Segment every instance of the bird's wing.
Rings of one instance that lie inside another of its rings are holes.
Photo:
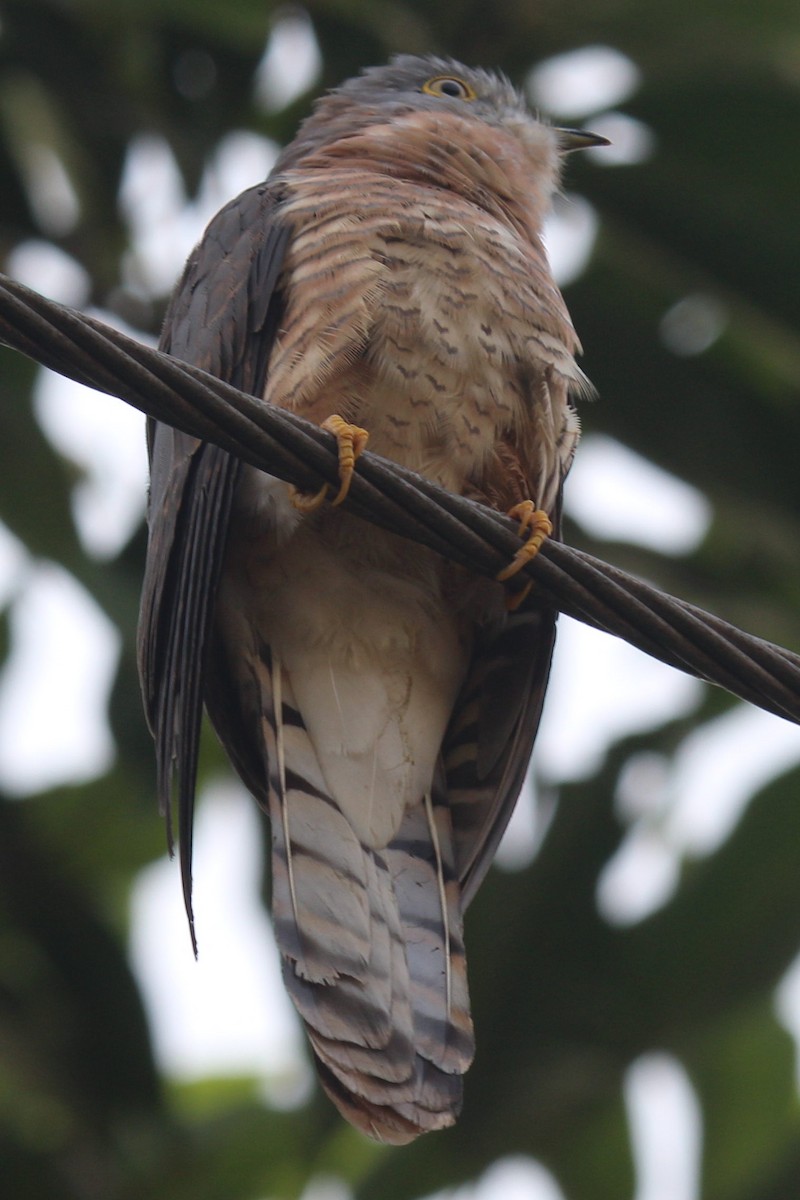
[[[524,781],[538,729],[548,681],[556,629],[556,613],[530,599],[501,626],[485,630],[475,648],[469,672],[453,714],[443,748],[448,797],[455,834],[463,909],[470,903],[490,865],[512,813]]]
[[[463,910],[473,898],[490,865],[511,816],[528,769],[544,703],[555,640],[557,612],[536,595],[535,585],[522,604],[501,621],[485,626],[476,636],[467,676],[459,695],[442,747],[448,799],[452,816]],[[526,453],[512,443],[504,447],[499,488],[487,479],[476,490],[475,497],[503,511],[522,496],[548,496],[544,506],[553,523],[553,537],[560,537],[563,482],[570,465],[578,432],[564,435],[564,446],[556,446],[549,479],[542,480],[533,444]],[[573,412],[565,383],[548,373],[546,383],[565,414]]]
[[[191,925],[192,822],[199,736],[210,631],[239,462],[223,450],[152,420],[147,426],[151,479],[148,513],[149,540],[138,631],[138,655],[146,715],[156,743],[158,796],[161,809],[170,816],[173,776],[177,779],[179,848],[185,901]],[[282,304],[277,285],[290,231],[278,218],[280,196],[274,186],[262,184],[243,193],[216,216],[186,266],[167,313],[160,348],[182,360],[193,363],[249,393],[261,396]]]

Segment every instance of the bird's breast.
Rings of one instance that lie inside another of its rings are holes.
[[[342,170],[309,181],[298,171],[285,212],[295,229],[286,263],[286,313],[270,365],[267,399],[320,422],[334,411],[367,427],[371,449],[422,473],[454,491],[463,491],[465,480],[476,477],[498,439],[538,422],[543,451],[557,442],[566,413],[541,408],[542,382],[554,373],[568,382],[581,379],[572,355],[577,342],[538,241],[525,241],[519,231],[455,193],[363,173],[360,181]]]

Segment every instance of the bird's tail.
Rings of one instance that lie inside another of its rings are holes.
[[[380,850],[364,845],[326,787],[311,741],[295,704],[288,676],[273,662],[271,706],[264,705],[263,729],[270,771],[269,790],[273,848],[272,911],[286,986],[305,1024],[325,1089],[348,1121],[379,1141],[402,1145],[424,1132],[452,1125],[461,1107],[462,1077],[472,1059],[474,1048],[468,996],[459,891],[449,811],[433,791],[407,812],[391,844]]]

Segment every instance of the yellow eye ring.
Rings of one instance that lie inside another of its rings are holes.
[[[476,92],[470,85],[460,78],[455,76],[441,75],[432,78],[422,85],[422,92],[430,95],[449,98],[471,101],[477,98]]]

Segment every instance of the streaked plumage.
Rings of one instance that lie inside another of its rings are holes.
[[[306,516],[291,505],[286,484],[237,463],[222,451],[157,424],[151,428],[150,542],[140,624],[140,661],[147,714],[156,739],[160,801],[167,811],[176,772],[184,893],[190,910],[191,823],[198,731],[203,701],[239,775],[270,814],[273,845],[273,915],[288,991],[304,1020],[326,1089],[350,1121],[380,1140],[399,1143],[454,1122],[473,1048],[462,931],[462,913],[487,869],[522,785],[539,720],[554,637],[554,614],[531,597],[507,613],[502,585],[470,577],[433,554],[327,505]],[[578,344],[539,237],[569,139],[535,119],[505,80],[446,61],[404,57],[349,82],[323,99],[266,181],[233,201],[212,222],[176,290],[162,337],[162,348],[319,424],[334,412],[369,429],[371,449],[503,511],[529,497],[558,523],[561,489],[579,433],[570,396],[586,386],[573,358]],[[422,89],[441,75],[475,93],[472,100]]]

